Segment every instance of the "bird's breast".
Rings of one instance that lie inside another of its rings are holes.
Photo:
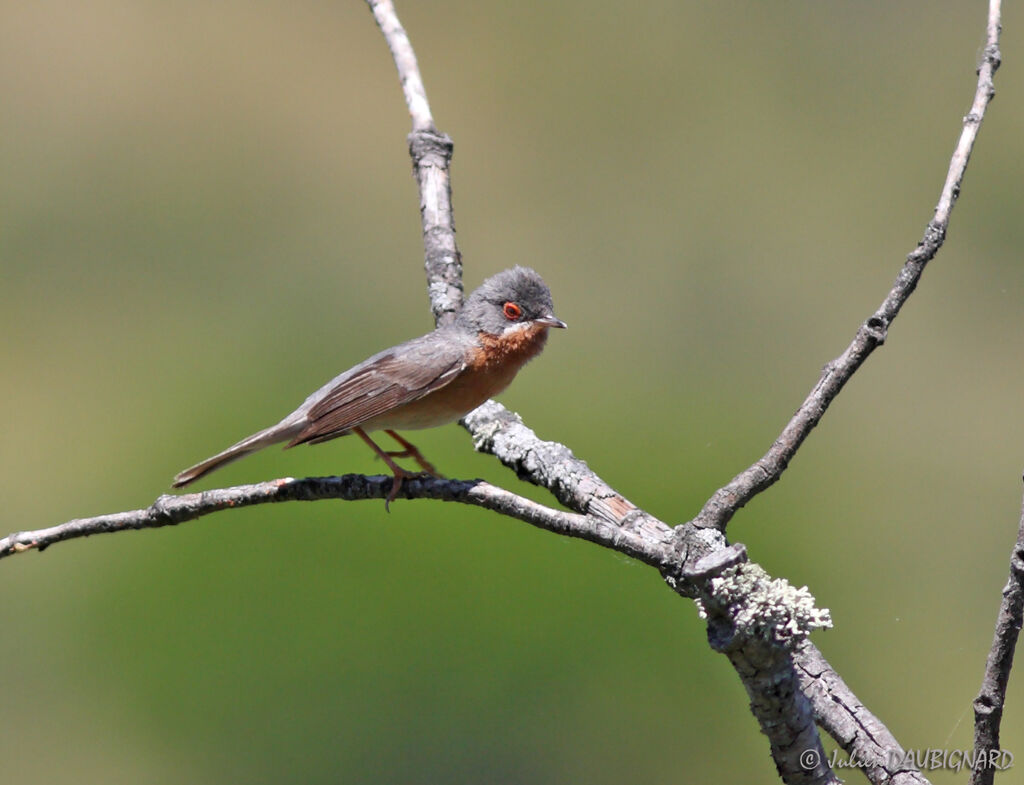
[[[543,325],[532,325],[505,336],[491,336],[484,334],[478,335],[478,345],[468,350],[465,369],[447,385],[417,400],[381,415],[361,425],[365,430],[411,430],[435,427],[455,421],[507,388],[524,364],[541,352],[547,337],[547,327]]]
[[[504,335],[495,336],[482,333],[478,336],[478,346],[472,350],[466,370],[457,382],[465,381],[466,386],[478,394],[473,396],[476,401],[464,414],[506,389],[524,364],[541,352],[547,339],[548,328],[544,325],[534,324]]]

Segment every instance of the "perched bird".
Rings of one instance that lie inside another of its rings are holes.
[[[318,443],[355,432],[390,468],[395,478],[385,506],[396,498],[404,478],[417,476],[397,465],[392,458],[411,457],[425,472],[439,476],[416,448],[395,431],[430,428],[455,421],[506,388],[523,365],[542,351],[550,327],[565,328],[566,324],[554,315],[550,291],[540,275],[531,269],[517,266],[489,278],[466,299],[453,323],[379,353],[339,375],[308,397],[300,407],[275,425],[258,432],[175,476],[173,487],[181,487],[246,454],[283,441],[289,447],[305,443]],[[403,447],[398,451],[385,451],[370,438],[367,432],[384,430]]]

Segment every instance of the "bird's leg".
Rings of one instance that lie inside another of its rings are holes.
[[[404,449],[400,451],[387,452],[387,456],[400,458],[405,457],[412,458],[425,472],[434,477],[443,479],[443,477],[430,462],[426,460],[416,447],[393,430],[386,430],[385,432],[401,445]]]
[[[391,459],[392,454],[385,451],[381,448],[358,426],[352,429],[386,464],[393,474],[392,488],[385,501],[385,509],[389,512],[389,505],[397,496],[401,488],[404,479],[418,476],[402,468]]]

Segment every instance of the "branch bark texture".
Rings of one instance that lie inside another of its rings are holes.
[[[1002,599],[997,617],[994,638],[987,660],[981,688],[973,703],[975,718],[974,749],[983,764],[972,769],[971,785],[991,785],[994,780],[995,769],[992,755],[1000,750],[1000,728],[1006,694],[1016,646],[1024,618],[1024,503],[1022,510],[1016,542],[1011,555],[1009,578],[1002,592]]]
[[[862,769],[872,783],[927,783],[919,772],[884,765],[899,745],[882,723],[866,709],[808,639],[811,630],[828,625],[827,613],[815,609],[809,594],[770,577],[748,559],[742,546],[729,544],[723,535],[730,519],[750,499],[777,481],[802,443],[853,374],[886,338],[888,329],[944,241],[950,217],[982,119],[994,93],[992,78],[999,65],[1000,2],[992,0],[989,10],[987,41],[971,112],[967,115],[937,206],[920,243],[909,255],[884,303],[861,325],[848,348],[825,367],[820,379],[765,456],[714,493],[693,521],[673,528],[623,497],[562,444],[540,439],[515,414],[490,400],[462,420],[477,449],[494,455],[521,478],[550,490],[570,511],[552,509],[481,481],[409,479],[399,493],[404,499],[429,498],[477,505],[563,535],[582,538],[628,555],[656,568],[677,594],[696,600],[708,623],[709,644],[727,656],[747,690],[753,712],[768,739],[779,774],[786,783],[836,783],[828,767],[815,724],[829,732],[850,756],[873,764]],[[450,322],[462,301],[461,260],[455,237],[450,184],[451,140],[436,129],[413,49],[390,0],[366,0],[393,54],[412,122],[409,146],[420,198],[428,291],[436,323]],[[279,501],[384,499],[390,490],[392,478],[347,475],[340,477],[285,479],[182,496],[162,496],[146,509],[70,521],[47,529],[15,533],[0,541],[0,557],[98,533],[173,525],[225,509]],[[994,648],[979,705],[987,711],[983,744],[998,743],[998,719],[1015,636],[1020,626],[1020,577],[1024,546],[1018,541],[1011,581],[1012,608],[1004,606],[1007,633],[999,651]],[[808,766],[808,753],[818,761]]]
[[[928,781],[920,772],[906,766],[907,753],[883,723],[867,709],[825,659],[819,650],[808,642],[798,646],[795,655],[801,687],[812,703],[817,723],[834,739],[870,782],[897,785],[925,785]]]
[[[424,261],[431,307],[437,325],[450,323],[461,305],[463,293],[461,256],[456,243],[449,171],[453,147],[451,139],[436,128],[413,48],[390,0],[366,0],[387,42],[397,69],[412,123],[412,129],[408,139],[414,174],[419,187],[422,234],[425,252]]]
[[[393,477],[350,474],[332,477],[296,479],[289,478],[183,495],[163,495],[147,508],[74,520],[45,529],[13,533],[0,540],[0,558],[33,549],[41,551],[53,544],[96,534],[170,526],[196,519],[218,511],[274,502],[295,501],[386,499],[391,489]],[[480,480],[467,481],[417,477],[403,481],[399,497],[409,499],[431,499],[469,504],[485,508],[559,534],[588,540],[618,550],[653,566],[660,567],[672,556],[667,544],[625,533],[605,521],[548,507]]]

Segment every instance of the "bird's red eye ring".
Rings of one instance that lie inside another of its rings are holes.
[[[503,307],[503,312],[506,318],[513,321],[519,319],[522,315],[522,310],[520,306],[513,302],[506,302]]]

